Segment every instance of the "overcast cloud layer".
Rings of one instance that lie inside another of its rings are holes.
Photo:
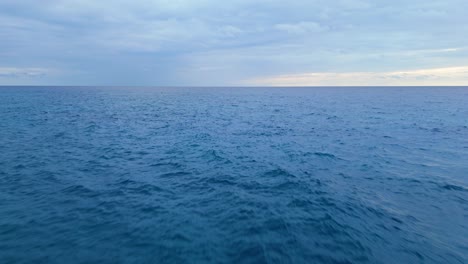
[[[335,1],[313,0],[296,0],[282,1],[260,0],[219,1],[211,0],[138,0],[131,1],[113,0],[61,0],[0,0],[0,84],[79,85],[277,85],[468,85],[468,0],[339,0]]]

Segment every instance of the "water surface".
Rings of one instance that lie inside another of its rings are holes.
[[[468,263],[468,88],[439,87],[397,88],[197,88],[1,87],[0,93],[0,263]]]

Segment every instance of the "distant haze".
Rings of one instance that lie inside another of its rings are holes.
[[[1,0],[0,8],[0,85],[135,85],[176,86],[251,85],[270,86],[343,85],[468,85],[468,1],[464,0],[339,0],[335,1],[315,0],[299,0],[283,1],[261,0],[218,1],[212,0],[142,0],[138,1],[106,0],[61,0]]]

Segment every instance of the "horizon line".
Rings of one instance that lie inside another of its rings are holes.
[[[464,85],[348,85],[311,85],[301,86],[297,85],[285,86],[268,85],[264,86],[255,85],[251,86],[245,85],[208,85],[204,86],[172,85],[1,85],[0,83],[0,87],[56,87],[60,88],[61,87],[65,88],[82,87],[93,88],[91,87],[114,88],[128,88],[132,87],[139,88],[389,88],[412,87],[416,88],[418,87],[422,88],[433,87],[464,87],[468,88],[468,84]]]

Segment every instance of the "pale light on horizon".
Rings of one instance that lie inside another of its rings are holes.
[[[375,72],[319,72],[298,74],[280,75],[248,80],[244,81],[246,85],[272,86],[423,86],[427,85],[434,86],[459,86],[468,85],[468,66],[461,66],[459,67],[450,67],[430,69],[423,69],[403,71]]]

